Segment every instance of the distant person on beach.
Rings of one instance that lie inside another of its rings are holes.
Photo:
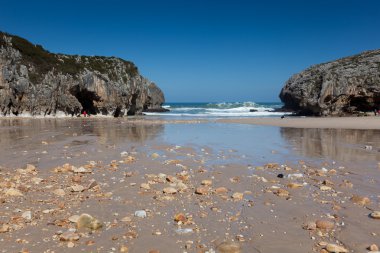
[[[87,117],[87,113],[84,109],[83,114],[84,115],[82,116]]]

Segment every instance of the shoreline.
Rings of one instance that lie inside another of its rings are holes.
[[[257,118],[244,118],[224,119],[220,119],[215,122],[222,123],[227,123],[246,124],[259,125],[272,126],[292,128],[301,128],[342,129],[364,129],[362,130],[371,129],[376,129],[380,130],[380,117],[371,116],[363,117],[328,117],[324,118],[308,117],[293,117],[278,118],[263,118],[265,117]]]

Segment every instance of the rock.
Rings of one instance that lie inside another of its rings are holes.
[[[139,211],[135,211],[134,216],[141,218],[146,218],[147,216],[147,214],[145,210],[137,210]]]
[[[285,84],[280,93],[280,97],[284,104],[284,109],[289,109],[297,112],[303,115],[331,115],[352,114],[361,111],[372,111],[380,96],[380,67],[380,50],[374,50],[326,63],[315,65],[299,73],[292,76]]]
[[[332,222],[327,220],[317,220],[316,223],[316,227],[320,229],[330,230],[334,228],[335,226],[336,225]]]
[[[193,229],[189,228],[179,228],[175,230],[176,233],[180,235],[193,233],[194,231]]]
[[[152,153],[154,154],[151,154],[151,158],[154,159],[158,158],[159,156],[160,155],[156,153]]]
[[[241,251],[241,245],[239,243],[233,242],[223,242],[217,246],[216,249],[218,253],[240,253]]]
[[[149,250],[149,253],[160,253],[160,251],[156,249],[152,249],[154,250]]]
[[[368,197],[364,197],[356,195],[355,195],[350,199],[353,203],[364,206],[367,205],[369,205],[371,202],[369,198]]]
[[[325,249],[329,252],[332,253],[344,253],[349,252],[348,250],[341,246],[334,244],[327,244]]]
[[[80,217],[79,215],[73,215],[68,218],[68,219],[70,222],[77,223]]]
[[[128,247],[123,245],[122,247],[121,245],[119,252],[124,253],[128,253],[129,251]]]
[[[321,191],[329,191],[333,189],[330,187],[330,186],[322,185],[319,187]]]
[[[77,222],[77,229],[84,229],[97,230],[101,228],[103,226],[101,222],[90,215],[83,213],[85,214],[81,214]]]
[[[62,189],[57,189],[53,191],[54,194],[58,196],[62,196],[61,197],[65,196],[65,191]]]
[[[286,190],[282,189],[278,189],[273,193],[280,197],[287,197],[289,196],[289,192]]]
[[[201,195],[205,195],[209,194],[210,190],[210,189],[209,187],[201,186],[196,188],[195,193]]]
[[[140,188],[147,190],[150,190],[150,185],[147,183],[141,183]]]
[[[179,222],[185,223],[187,220],[186,216],[182,213],[179,213],[174,216],[174,221]]]
[[[87,169],[83,167],[80,167],[78,168],[74,166],[72,166],[72,171],[75,173],[91,173],[91,170]]]
[[[294,183],[290,183],[286,186],[289,188],[294,189],[299,188],[304,186],[302,184]]]
[[[127,216],[125,217],[124,217],[120,220],[123,222],[131,222],[132,221],[131,217]]]
[[[86,188],[81,185],[74,185],[72,186],[71,187],[71,191],[76,192],[81,192],[85,190],[85,189]]]
[[[175,188],[171,187],[167,187],[163,189],[163,192],[167,194],[173,194],[177,193],[177,190]]]
[[[239,201],[237,200],[243,200],[244,194],[239,192],[235,192],[234,194],[233,192],[232,199]]]
[[[373,244],[369,246],[368,249],[368,250],[373,252],[378,251],[379,251],[379,249],[377,245],[375,244]]]
[[[74,243],[70,241],[70,242],[67,243],[67,246],[68,248],[72,248],[76,245]]]
[[[83,178],[79,175],[75,175],[71,178],[72,182],[77,183],[81,183],[82,179]]]
[[[78,234],[74,232],[70,231],[65,231],[67,232],[62,233],[59,238],[60,238],[61,241],[78,241],[80,238]]]
[[[87,187],[87,189],[92,189],[96,187],[97,185],[98,187],[98,184],[96,180],[92,179],[91,179]]]
[[[43,180],[42,178],[34,177],[31,179],[31,183],[32,182],[37,185],[41,183]]]
[[[370,217],[376,219],[380,219],[380,211],[373,211],[370,215]]]
[[[211,186],[212,184],[212,180],[202,180],[201,185],[207,186]]]
[[[9,232],[10,228],[10,226],[6,224],[3,224],[0,228],[0,233],[2,233]]]
[[[307,223],[303,225],[303,228],[307,230],[314,230],[318,227],[317,226],[315,222],[307,222]]]
[[[6,197],[7,196],[12,196],[19,197],[24,196],[20,190],[13,188],[11,188],[9,189],[5,192]]]
[[[226,194],[228,191],[228,189],[224,187],[219,187],[214,190],[216,194]]]
[[[26,220],[30,221],[32,218],[32,212],[30,211],[26,211],[22,213],[21,217],[25,219]]]
[[[91,115],[98,114],[105,114],[117,116],[141,114],[143,110],[160,110],[165,98],[160,88],[139,74],[137,67],[132,62],[114,57],[86,56],[55,54],[48,52],[41,47],[16,36],[0,32],[0,44],[2,49],[0,53],[0,72],[2,76],[0,80],[0,109],[1,115],[16,115],[27,112],[33,115],[56,115],[59,111],[69,115],[77,115],[84,111]]]

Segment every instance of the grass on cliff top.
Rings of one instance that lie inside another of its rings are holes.
[[[21,52],[22,56],[21,64],[34,67],[35,71],[29,71],[29,78],[33,83],[37,83],[41,82],[46,73],[54,69],[55,74],[61,72],[61,73],[75,76],[85,69],[85,68],[92,71],[97,71],[103,74],[107,74],[110,79],[116,81],[117,76],[113,69],[115,62],[118,58],[113,57],[91,56],[93,57],[85,56],[81,56],[57,54],[53,54],[46,50],[40,45],[34,45],[27,40],[18,36],[12,35],[2,32],[0,32],[0,46],[6,47],[8,45],[4,39],[4,36],[11,38],[12,47]],[[126,71],[129,75],[134,76],[138,74],[138,68],[131,62],[120,59],[125,65]]]

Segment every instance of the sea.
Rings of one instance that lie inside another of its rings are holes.
[[[162,113],[144,113],[147,115],[152,115],[174,117],[208,117],[206,118],[214,117],[218,118],[219,117],[276,117],[286,114],[283,112],[275,112],[274,110],[283,106],[283,104],[279,102],[253,102],[250,101],[246,102],[209,102],[187,103],[166,103],[162,106],[170,111]]]

